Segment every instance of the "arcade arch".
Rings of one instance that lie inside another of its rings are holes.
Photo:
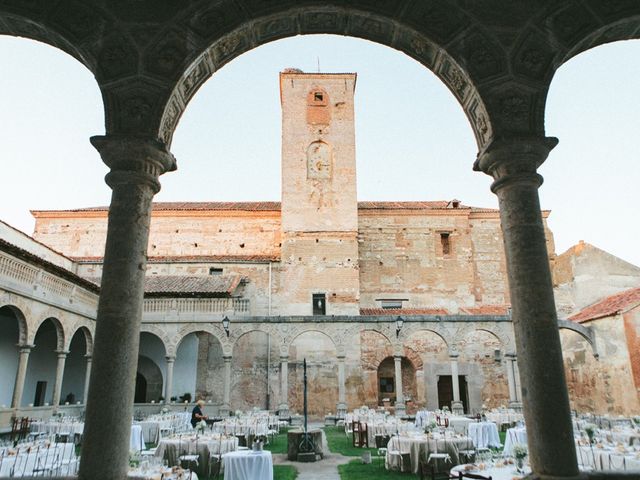
[[[19,360],[19,349],[18,345],[24,345],[24,340],[26,337],[26,324],[24,316],[20,310],[12,306],[5,305],[0,308],[0,383],[3,387],[0,391],[0,405],[7,406],[11,406],[14,392]]]
[[[263,409],[273,407],[274,393],[269,386],[273,384],[268,379],[277,377],[279,364],[279,350],[276,345],[271,345],[271,334],[261,330],[250,330],[241,334],[234,343],[231,357],[230,405],[241,410],[249,410],[254,408]]]

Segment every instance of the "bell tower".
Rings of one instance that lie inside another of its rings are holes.
[[[356,189],[355,136],[354,121],[354,99],[356,73],[306,73],[293,69],[288,69],[280,74],[280,88],[282,112],[282,267],[280,291],[281,301],[281,314],[298,315],[357,315],[359,311],[358,232],[358,213]]]

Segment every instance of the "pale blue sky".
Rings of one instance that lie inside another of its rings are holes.
[[[182,118],[175,135],[172,150],[178,160],[179,171],[163,176],[158,201],[273,200],[280,199],[280,118],[278,72],[289,66],[317,72],[318,57],[322,72],[349,71],[358,73],[356,92],[356,129],[359,200],[437,200],[457,198],[469,206],[497,207],[496,197],[488,191],[492,179],[471,169],[477,150],[469,124],[455,98],[429,70],[398,51],[362,40],[332,36],[306,36],[277,41],[249,52],[222,68],[198,92]],[[560,69],[552,85],[547,107],[547,134],[559,137],[560,143],[540,170],[546,181],[540,191],[543,208],[553,210],[549,222],[554,233],[558,254],[582,239],[640,266],[640,254],[634,241],[640,237],[638,217],[640,166],[640,41],[605,45],[576,57]],[[28,209],[64,209],[108,204],[110,192],[102,179],[107,170],[87,138],[104,133],[102,101],[92,75],[74,59],[52,48],[23,39],[0,37],[0,156],[3,176],[0,185],[0,218],[30,234],[34,225]]]

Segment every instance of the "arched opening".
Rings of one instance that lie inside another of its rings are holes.
[[[134,403],[148,403],[159,400],[163,393],[163,378],[161,370],[157,363],[153,359],[139,354],[136,378],[135,396]]]
[[[153,400],[157,402],[164,398],[164,379],[166,376],[166,352],[165,347],[161,339],[152,333],[146,332],[140,332],[140,339],[138,365],[138,373],[143,375],[146,381],[146,393],[138,398],[145,398],[145,402]],[[151,364],[156,367],[151,369]],[[159,378],[156,376],[159,371]]]
[[[69,352],[66,358],[61,394],[61,402],[66,403],[73,404],[80,401],[86,401],[84,397],[87,363],[86,356],[90,348],[87,344],[87,334],[82,327],[74,333],[69,346]]]
[[[388,338],[381,333],[373,330],[364,330],[360,332],[359,375],[354,375],[347,378],[347,393],[349,399],[349,394],[353,395],[351,401],[356,405],[366,405],[373,409],[382,404],[382,398],[387,398],[379,396],[379,389],[378,368],[381,362],[387,357],[393,357],[393,349],[391,343]]]
[[[60,338],[62,328],[58,320],[53,318],[48,318],[41,323],[36,332],[34,343],[34,347],[30,353],[22,402],[23,405],[32,404],[36,406],[50,405],[53,400],[57,363],[57,351],[62,342]]]
[[[441,394],[438,381],[440,377],[450,375],[451,369],[448,357],[448,347],[444,339],[436,333],[428,330],[420,330],[412,333],[405,341],[403,345],[405,350],[412,352],[421,359],[421,365],[416,364],[416,393],[415,402],[417,407],[424,407],[433,410],[439,407],[447,401]]]
[[[509,405],[509,387],[506,367],[503,361],[502,348],[501,342],[495,335],[484,330],[473,330],[455,345],[459,353],[458,362],[459,375],[465,377],[468,395],[468,405],[464,406],[472,413],[482,410]]]
[[[241,336],[234,344],[232,355],[231,370],[231,384],[230,401],[232,409],[241,410],[273,408],[274,393],[271,389],[274,384],[271,380],[277,375],[279,362],[277,349],[272,347],[269,333],[261,331],[249,331]]]
[[[199,398],[196,392],[198,384],[206,388],[206,378],[209,374],[214,378],[220,377],[216,372],[206,373],[219,367],[216,361],[212,362],[213,366],[209,367],[209,358],[216,355],[217,349],[216,342],[212,341],[213,336],[209,335],[204,332],[190,332],[181,338],[176,350],[176,356],[174,365],[173,380],[171,388],[172,393],[171,398],[166,400],[174,402],[179,401],[189,395],[194,402]],[[200,348],[202,348],[207,360],[206,362],[202,362],[199,354]],[[212,394],[215,396],[218,390],[214,388]],[[198,383],[198,378],[205,378],[204,384],[202,380]],[[213,348],[213,352],[209,351]]]
[[[0,308],[0,385],[4,386],[0,390],[0,405],[4,407],[11,406],[19,359],[20,330],[20,319],[21,313],[13,307],[5,306]]]
[[[316,331],[309,331],[301,334],[294,339],[289,348],[288,383],[289,390],[288,395],[289,406],[293,411],[302,412],[304,404],[304,362],[306,359],[307,371],[307,401],[309,414],[320,417],[328,412],[335,411],[338,400],[338,371],[335,346],[332,340],[326,334]]]
[[[398,394],[402,393],[402,397],[405,402],[412,401],[416,396],[416,371],[411,361],[405,357],[401,357],[402,392],[397,391],[396,387],[397,383],[394,357],[387,357],[379,364],[377,369],[378,391],[378,404],[387,407],[397,404]]]

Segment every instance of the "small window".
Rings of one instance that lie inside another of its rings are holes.
[[[222,275],[223,271],[223,269],[222,268],[212,267],[209,270],[209,274],[212,275]]]
[[[313,294],[312,299],[313,315],[326,315],[326,294],[321,293],[319,294]]]
[[[450,235],[449,233],[440,233],[440,237],[442,248],[442,254],[445,255],[450,255],[451,252]]]
[[[321,92],[314,92],[314,101],[321,102],[324,100],[323,93]]]
[[[384,309],[402,309],[403,303],[402,305],[403,300],[388,299],[390,300],[381,300],[381,308]]]

